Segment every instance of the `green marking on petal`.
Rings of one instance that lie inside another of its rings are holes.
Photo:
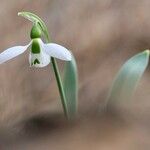
[[[41,49],[38,39],[33,39],[31,47],[31,50],[33,54],[39,54],[41,50]]]
[[[40,64],[40,61],[37,59],[35,59],[34,62],[34,64]]]

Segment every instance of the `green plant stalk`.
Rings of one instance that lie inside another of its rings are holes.
[[[67,119],[69,119],[69,116],[67,107],[67,103],[65,94],[64,89],[60,75],[60,74],[57,63],[55,59],[56,58],[51,57],[51,60],[52,64],[56,79],[60,95],[62,104],[63,106],[64,113]],[[42,30],[44,36],[47,43],[50,43],[50,40],[47,28],[45,24],[42,20],[41,18],[40,18],[36,15],[32,13],[28,12],[19,12],[18,15],[23,17],[29,20],[34,23],[38,23],[38,24],[41,29],[41,32]]]
[[[51,60],[52,64],[56,79],[59,91],[61,99],[62,105],[63,105],[64,113],[68,120],[69,117],[68,115],[67,104],[66,99],[63,86],[59,71],[57,63],[55,59],[56,58],[51,57]]]
[[[65,115],[67,119],[69,119],[67,105],[65,94],[62,82],[60,75],[60,74],[57,63],[56,59],[53,57],[51,57],[51,60],[53,68],[55,75],[55,76],[57,83],[60,96],[64,112]],[[50,39],[48,34],[48,32],[46,36],[45,34],[46,42],[49,43],[50,43]]]

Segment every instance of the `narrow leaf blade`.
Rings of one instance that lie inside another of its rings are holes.
[[[131,99],[134,92],[137,86],[137,85],[141,78],[148,64],[149,60],[149,56],[150,54],[149,50],[145,50],[145,51],[138,54],[129,59],[122,67],[118,73],[114,81],[110,92],[108,97],[107,102],[108,107],[121,106],[125,104],[126,105],[128,104],[130,99]]]
[[[68,115],[70,119],[73,119],[75,117],[77,110],[78,93],[78,78],[77,67],[75,59],[72,53],[72,60],[67,62],[66,61],[65,67],[64,78],[63,82],[64,90],[66,98],[68,110]]]

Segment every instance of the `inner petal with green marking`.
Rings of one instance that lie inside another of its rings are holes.
[[[41,51],[40,41],[39,38],[34,39],[32,41],[31,50],[33,54],[39,54]]]
[[[37,67],[42,67],[47,66],[50,62],[50,56],[43,52],[43,51],[39,52],[41,53],[35,54],[31,52],[29,56],[29,60],[30,66]]]
[[[29,60],[30,66],[37,67],[42,67],[47,66],[50,62],[50,56],[42,49],[43,47],[43,43],[40,38],[34,38],[33,40],[32,38],[31,52],[30,50]]]

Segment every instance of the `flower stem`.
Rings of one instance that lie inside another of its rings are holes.
[[[68,118],[68,114],[67,105],[66,99],[63,86],[60,75],[57,63],[55,59],[56,58],[51,57],[51,60],[52,64],[56,79],[59,91],[61,99],[61,100],[63,107],[65,116]]]
[[[57,83],[58,88],[61,100],[64,112],[65,115],[67,119],[69,119],[67,105],[65,94],[61,78],[57,63],[54,57],[51,57],[51,60],[53,68],[55,75],[55,76]],[[48,44],[50,41],[49,35],[48,32],[46,37],[45,35],[46,41]]]

